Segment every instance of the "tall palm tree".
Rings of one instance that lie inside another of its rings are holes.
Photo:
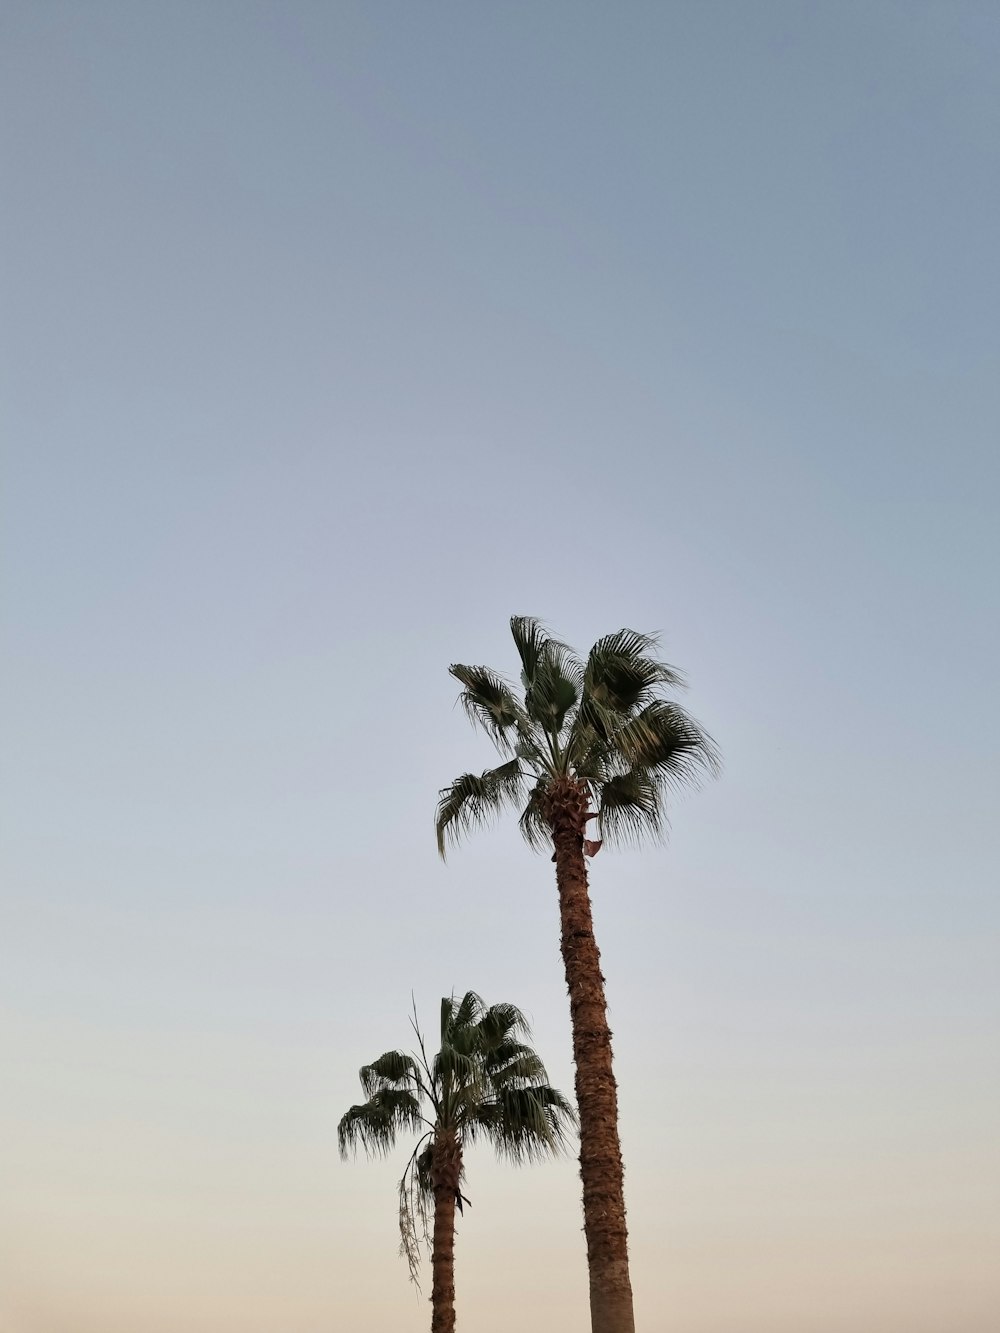
[[[422,1241],[432,1252],[432,1333],[452,1333],[455,1327],[454,1246],[456,1209],[463,1211],[464,1148],[482,1138],[492,1144],[499,1158],[519,1163],[560,1151],[576,1118],[568,1099],[549,1085],[542,1061],[527,1043],[531,1031],[524,1016],[514,1005],[503,1003],[487,1007],[476,993],[470,991],[459,1001],[453,996],[441,999],[440,1050],[429,1060],[420,1027],[411,1019],[419,1050],[411,1054],[391,1050],[360,1070],[360,1080],[368,1101],[350,1108],[338,1125],[338,1143],[342,1157],[361,1146],[371,1155],[386,1155],[402,1130],[420,1133],[399,1185],[401,1248],[416,1282]],[[433,1218],[433,1240],[429,1235],[431,1213]]]
[[[583,662],[532,617],[514,617],[509,624],[521,662],[523,694],[516,693],[505,678],[486,666],[451,665],[450,672],[463,685],[460,698],[470,719],[486,731],[505,762],[478,775],[467,772],[441,791],[436,821],[439,851],[508,808],[520,809],[520,829],[530,846],[552,850],[560,903],[561,945],[570,1004],[580,1128],[580,1159],[593,1333],[634,1333],[616,1088],[600,956],[594,935],[585,856],[594,856],[604,841],[626,843],[665,832],[667,798],[673,788],[717,768],[715,744],[686,712],[663,695],[664,688],[682,685],[681,673],[656,659],[654,639],[626,628],[600,639]],[[586,837],[590,820],[597,820],[596,837]]]

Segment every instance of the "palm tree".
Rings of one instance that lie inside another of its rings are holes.
[[[441,999],[440,1051],[430,1060],[416,1019],[411,1020],[419,1048],[413,1055],[391,1050],[360,1070],[360,1080],[368,1101],[350,1108],[338,1125],[338,1145],[343,1158],[360,1145],[371,1155],[386,1155],[402,1130],[420,1133],[399,1185],[401,1252],[408,1258],[412,1280],[417,1280],[421,1243],[432,1250],[432,1333],[452,1333],[455,1327],[454,1246],[456,1208],[463,1212],[464,1149],[479,1139],[490,1141],[499,1157],[518,1164],[561,1150],[576,1117],[567,1099],[549,1085],[541,1059],[527,1043],[531,1031],[524,1016],[514,1005],[503,1003],[485,1007],[479,996],[470,990],[459,1002],[454,996]],[[433,1216],[433,1241],[429,1234],[431,1212]]]
[[[449,672],[462,684],[461,701],[470,719],[486,731],[505,762],[478,775],[467,772],[441,791],[436,821],[439,852],[510,807],[520,810],[520,830],[532,848],[552,849],[560,903],[561,945],[570,1004],[580,1128],[580,1159],[593,1333],[634,1333],[615,1078],[600,955],[594,936],[585,857],[595,855],[604,841],[626,843],[666,831],[666,799],[672,789],[718,767],[714,743],[693,719],[661,691],[683,684],[679,671],[655,659],[656,640],[626,628],[597,641],[584,663],[532,617],[514,617],[509,624],[521,662],[522,696],[502,676],[488,667],[452,665]],[[587,823],[597,820],[596,837],[587,838]]]

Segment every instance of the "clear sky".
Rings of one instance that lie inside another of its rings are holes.
[[[392,3],[7,1],[2,10],[3,874],[0,932],[0,1332],[5,1333],[417,1333],[429,1320],[397,1254],[394,1189],[406,1152],[383,1165],[339,1163],[334,1134],[363,1062],[406,1039],[411,990],[426,1017],[452,987],[523,1006],[554,1083],[573,1087],[552,867],[502,828],[439,863],[431,829],[437,788],[491,755],[454,705],[451,660],[514,668],[507,617],[537,613],[580,649],[622,624],[661,633],[663,655],[690,675],[686,703],[724,750],[724,779],[675,806],[669,846],[597,858],[591,881],[616,1041],[637,1315],[646,1333],[994,1333],[1000,1297],[997,851],[1000,413],[1000,11],[994,3]],[[459,1320],[470,1333],[577,1333],[586,1323],[586,1277],[574,1162],[511,1171],[475,1154],[458,1242]]]

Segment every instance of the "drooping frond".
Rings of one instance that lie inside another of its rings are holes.
[[[341,1156],[346,1158],[350,1151],[361,1147],[372,1156],[383,1156],[394,1146],[398,1132],[405,1129],[417,1130],[422,1123],[419,1101],[410,1091],[385,1087],[376,1092],[365,1104],[352,1106],[338,1124],[338,1145]]]
[[[507,682],[497,673],[487,667],[452,664],[448,671],[464,686],[459,700],[471,721],[484,729],[502,753],[513,753],[518,729],[523,727],[525,722],[524,711]]]
[[[430,1132],[419,1140],[410,1157],[398,1187],[399,1205],[400,1255],[407,1260],[411,1281],[419,1289],[419,1272],[421,1249],[429,1250],[431,1245],[430,1226],[433,1195],[430,1182],[429,1159],[430,1149],[428,1141],[431,1136]]]
[[[524,779],[519,760],[515,758],[506,763],[477,775],[468,773],[462,775],[441,791],[435,824],[439,854],[444,858],[448,839],[455,844],[471,830],[488,825],[505,807],[518,805],[523,798]]]
[[[551,835],[549,827],[542,814],[541,800],[544,784],[539,782],[532,788],[519,820],[519,829],[526,842],[536,851],[551,846]]]
[[[561,1093],[547,1085],[526,1087],[506,1087],[500,1090],[495,1100],[481,1104],[467,1122],[466,1135],[471,1142],[483,1136],[489,1140],[500,1158],[518,1163],[537,1159],[565,1148],[576,1119],[572,1106]]]
[[[601,839],[612,843],[625,844],[636,843],[647,837],[658,838],[664,834],[666,823],[666,813],[659,782],[647,769],[636,768],[612,777],[601,786],[598,813],[598,825]]]

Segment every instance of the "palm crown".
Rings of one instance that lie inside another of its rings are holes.
[[[693,718],[662,694],[663,688],[683,686],[682,673],[655,658],[656,640],[627,628],[599,639],[583,662],[534,618],[517,616],[509,623],[521,662],[522,698],[504,677],[486,666],[451,665],[450,672],[463,686],[460,699],[471,720],[485,730],[506,762],[479,774],[465,773],[440,792],[436,824],[439,851],[508,808],[520,808],[520,829],[531,846],[542,847],[550,840],[552,799],[570,783],[592,808],[582,819],[598,818],[598,840],[587,848],[594,851],[604,839],[624,843],[665,830],[666,795],[672,788],[716,769],[718,762],[714,743]]]
[[[401,1246],[416,1280],[420,1243],[428,1239],[428,1216],[435,1186],[447,1179],[460,1209],[464,1200],[457,1187],[463,1177],[462,1147],[481,1139],[491,1143],[499,1157],[519,1164],[561,1150],[576,1117],[568,1100],[548,1083],[543,1061],[525,1040],[531,1033],[524,1015],[513,1005],[504,1003],[488,1006],[471,990],[459,1001],[453,996],[441,999],[440,1050],[429,1059],[420,1027],[411,1019],[419,1049],[412,1054],[391,1050],[360,1070],[360,1080],[368,1101],[350,1108],[338,1125],[338,1144],[342,1157],[360,1146],[374,1156],[386,1155],[401,1131],[423,1131],[411,1155],[399,1186]]]

